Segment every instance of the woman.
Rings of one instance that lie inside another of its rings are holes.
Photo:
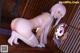
[[[13,45],[13,43],[18,44],[17,40],[20,39],[27,44],[32,47],[45,47],[45,44],[47,44],[47,35],[50,27],[53,20],[53,19],[57,19],[57,20],[54,26],[52,27],[54,27],[58,24],[61,19],[65,14],[66,13],[66,9],[65,6],[59,3],[55,4],[53,7],[52,5],[51,11],[50,9],[51,14],[47,13],[48,12],[43,13],[40,15],[30,20],[29,20],[22,18],[17,18],[13,20],[12,19],[11,26],[12,32],[11,36],[8,40],[8,43],[11,45]],[[37,30],[37,31],[36,34],[37,32],[36,37],[32,31],[32,28],[33,30],[35,27],[36,29],[39,28],[39,30]],[[39,38],[39,42],[38,40]]]

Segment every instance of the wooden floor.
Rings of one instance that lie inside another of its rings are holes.
[[[46,48],[33,48],[27,45],[20,40],[19,41],[20,44],[18,45],[10,46],[7,41],[9,37],[8,35],[1,35],[0,33],[0,45],[8,45],[8,49],[9,53],[63,53],[60,51],[55,49],[55,47],[51,52],[51,49],[46,46]],[[52,47],[52,46],[51,45],[51,47]],[[58,51],[60,52],[57,52]]]
[[[8,36],[0,35],[0,45],[8,45],[8,51],[11,52],[16,52],[29,53],[49,53],[50,52],[48,48],[33,48],[27,45],[21,41],[19,39],[19,43],[21,44],[18,45],[10,46],[7,41],[9,37]]]
[[[8,49],[9,53],[64,53],[55,45],[54,45],[53,41],[50,40],[51,38],[48,39],[48,45],[47,43],[46,48],[33,48],[24,43],[20,40],[19,41],[19,45],[10,46],[7,41],[10,36],[11,35],[6,35],[0,34],[0,45],[8,45]],[[5,24],[1,25],[0,26],[2,28],[6,28],[7,24],[6,26],[3,25]],[[7,27],[7,29],[8,29],[8,28]]]

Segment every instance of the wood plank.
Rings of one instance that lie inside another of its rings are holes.
[[[9,37],[10,36],[6,36],[1,34],[0,37],[0,45],[8,45],[9,49],[9,52],[15,52],[13,51],[18,52],[27,52],[31,53],[29,52],[34,53],[32,52],[41,53],[39,52],[43,53],[45,52],[48,53],[49,52],[48,48],[33,48],[27,45],[20,40],[19,41],[20,44],[18,45],[10,46],[7,41]]]

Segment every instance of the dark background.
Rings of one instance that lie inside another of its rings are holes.
[[[50,8],[55,4],[58,3],[59,0],[29,0],[29,2],[27,7],[26,5],[28,1],[28,0],[0,0],[0,28],[7,29],[5,30],[10,30],[10,24],[12,20],[12,19],[16,18],[21,17],[28,19],[30,19],[34,18],[34,17],[39,15],[40,14],[44,12],[49,12]],[[51,37],[50,35],[53,35],[53,33],[50,33],[51,31],[49,33],[48,37],[49,36],[50,36],[49,40],[48,39],[49,44],[48,42],[47,47],[42,49],[38,48],[32,48],[28,46],[26,46],[23,42],[19,41],[21,44],[16,46],[10,47],[12,46],[9,46],[9,50],[12,51],[21,51],[33,53],[42,53],[40,52],[45,53],[43,52],[47,53],[51,52],[52,53],[63,53],[53,42],[51,39]],[[67,12],[65,16],[64,16],[60,22],[61,23],[62,22],[64,22],[69,25],[67,26],[70,26],[70,23],[73,18],[74,15],[79,5],[80,4],[64,4],[67,10]],[[7,40],[9,37],[6,33],[6,36],[2,34],[0,36],[0,44],[8,44],[7,41]],[[73,27],[77,30],[78,29],[80,32],[80,29]],[[54,31],[54,29],[51,30]]]

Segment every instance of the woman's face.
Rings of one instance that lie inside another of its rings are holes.
[[[55,4],[51,9],[51,16],[54,16],[54,18],[61,18],[65,15],[66,11],[66,9],[64,5],[60,4]]]
[[[64,16],[60,10],[56,10],[58,11],[55,11],[54,16],[54,18],[60,18]]]

